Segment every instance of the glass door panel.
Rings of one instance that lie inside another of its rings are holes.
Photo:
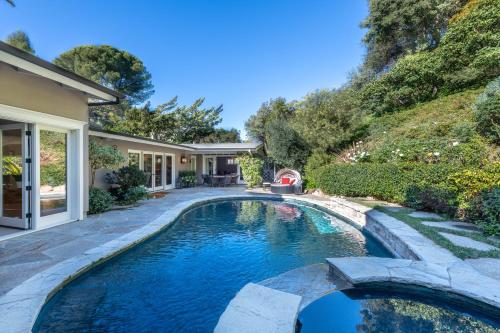
[[[135,166],[138,168],[140,168],[140,153],[138,152],[129,152],[128,155],[128,160],[129,166]]]
[[[149,153],[144,153],[143,156],[143,170],[146,174],[148,177],[146,185],[147,188],[151,189],[153,186],[152,187],[153,165],[153,154]]]
[[[155,189],[158,189],[163,187],[163,155],[159,155],[155,154],[155,160],[154,185]]]
[[[170,155],[165,155],[165,165],[166,163],[165,172],[165,182],[166,188],[172,188],[173,186],[173,157]]]
[[[40,142],[40,211],[41,217],[68,212],[68,189],[67,185],[68,163],[68,133],[41,129],[39,138]]]

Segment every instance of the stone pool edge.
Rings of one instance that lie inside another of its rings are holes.
[[[337,197],[331,197],[327,200],[318,200],[287,195],[281,195],[283,199],[303,201],[348,219],[362,229],[366,230],[395,255],[396,259],[389,258],[361,257],[325,258],[331,273],[335,273],[353,286],[365,286],[376,283],[428,287],[441,292],[448,292],[500,309],[500,287],[498,281],[482,274],[476,270],[469,264],[455,256],[449,251],[436,244],[405,223],[374,209]],[[234,327],[242,327],[237,323],[242,320],[247,322],[261,321],[269,316],[265,313],[255,313],[253,318],[241,318],[242,313],[251,313],[256,307],[255,302],[259,302],[258,295],[250,295],[239,293],[229,303],[250,304],[245,298],[252,298],[251,309],[240,308],[236,311],[228,306],[220,318],[214,333],[241,333],[241,331],[227,330],[231,322],[235,323]],[[287,320],[291,323],[296,321],[298,314],[299,309],[295,314],[286,318],[280,318],[281,323]],[[279,306],[280,298],[272,299],[259,299],[262,304],[271,301],[275,306]],[[327,280],[318,283],[324,287],[323,293],[331,291]],[[273,332],[274,325],[270,324],[267,329],[261,332]],[[300,270],[293,270],[282,275],[295,272]],[[304,296],[296,293],[289,293],[291,295]],[[247,284],[242,290],[246,288],[252,284]],[[278,289],[269,288],[272,290],[281,291]],[[288,332],[293,333],[293,329]]]
[[[32,276],[0,297],[0,333],[26,333],[31,332],[43,307],[51,298],[58,291],[70,282],[91,269],[139,244],[156,235],[172,225],[182,214],[191,209],[201,205],[213,202],[228,200],[249,199],[258,200],[281,199],[280,195],[256,194],[249,192],[245,194],[234,194],[207,196],[203,198],[188,200],[177,204],[166,211],[152,221],[137,229],[89,250],[84,251],[83,254],[72,257],[54,265]]]

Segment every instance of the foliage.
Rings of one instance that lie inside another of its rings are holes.
[[[423,1],[419,0],[403,1],[381,0],[369,0],[369,16],[362,22],[361,27],[369,29],[363,40],[367,48],[367,53],[364,66],[377,72],[387,70],[399,57],[422,50],[434,49],[439,45],[444,31],[448,24],[448,20],[465,4],[466,0],[429,0]]]
[[[2,161],[2,171],[3,175],[21,176],[22,174],[22,160],[20,156],[3,156]]]
[[[252,188],[262,183],[262,179],[263,165],[264,163],[262,159],[246,154],[238,157],[237,159],[240,166],[243,174],[244,180],[249,188]]]
[[[500,17],[500,6],[496,0],[479,0],[472,2],[461,11],[467,11],[467,15],[460,15],[450,23],[439,47],[431,51],[423,51],[403,57],[390,70],[366,85],[361,91],[362,109],[378,115],[399,110],[414,104],[434,99],[438,94],[445,95],[469,87],[481,85],[500,74],[500,69],[498,65],[500,58],[499,44],[500,40],[500,23],[498,17]]]
[[[301,170],[306,161],[309,154],[309,148],[306,143],[292,127],[284,120],[273,120],[266,125],[266,137],[268,154],[277,164],[295,169]]]
[[[107,183],[118,186],[122,191],[126,192],[129,188],[136,187],[145,186],[147,182],[148,178],[145,172],[139,169],[136,165],[130,166],[124,166],[115,171],[113,171],[107,175]]]
[[[127,96],[127,100],[132,104],[137,104],[143,102],[149,98],[154,92],[150,74],[140,59],[125,51],[106,45],[88,45],[76,47],[62,54],[54,60],[55,64],[100,84],[122,93]]]
[[[24,31],[19,30],[14,32],[7,36],[6,43],[31,54],[35,54],[35,50],[34,50],[31,42],[28,36]]]
[[[242,141],[240,136],[240,132],[236,129],[232,128],[228,130],[223,128],[216,128],[212,133],[200,139],[198,143],[241,143]]]
[[[66,183],[67,171],[67,148],[66,135],[63,133],[55,131],[44,130],[40,130],[40,185],[48,185],[53,187],[62,185]]]
[[[500,77],[498,77],[487,85],[483,93],[479,95],[474,105],[474,115],[477,125],[478,132],[496,144],[500,144]]]
[[[115,167],[121,163],[125,162],[125,157],[122,152],[110,146],[104,146],[98,143],[95,139],[91,138],[89,141],[89,165],[91,173],[91,185],[93,188],[95,181],[95,175],[97,170],[102,169],[109,169]]]
[[[500,235],[500,188],[497,184],[490,189],[485,190],[481,193],[482,213],[482,218],[480,221],[481,226],[482,226],[486,234],[496,235]]]
[[[110,210],[113,202],[113,198],[110,193],[102,189],[98,188],[90,188],[89,193],[89,214],[96,214],[104,212]]]
[[[127,191],[123,191],[120,200],[117,202],[122,205],[128,205],[133,204],[143,199],[148,197],[148,193],[147,189],[143,186],[134,186],[136,187],[131,187],[126,190]]]
[[[290,122],[293,127],[311,148],[327,152],[337,152],[348,144],[362,135],[365,128],[364,118],[359,111],[359,101],[356,90],[350,89],[327,90],[325,89],[306,95],[302,101],[296,104],[296,110]]]
[[[248,136],[252,139],[257,141],[263,143],[265,151],[267,148],[267,135],[268,123],[277,120],[286,120],[290,119],[296,108],[291,104],[286,102],[285,98],[275,98],[277,99],[272,99],[268,102],[262,104],[256,114],[249,117],[245,124],[245,128]]]
[[[317,150],[312,153],[307,160],[307,162],[304,168],[304,178],[306,187],[310,189],[314,189],[319,187],[319,184],[315,183],[314,178],[315,171],[321,167],[331,164],[334,160],[334,156],[320,150]]]
[[[196,185],[197,181],[197,179],[196,172],[192,170],[185,170],[183,171],[179,171],[179,176],[182,188],[183,187],[191,187]]]
[[[142,136],[164,141],[179,143],[187,143],[200,142],[216,132],[215,126],[219,124],[222,120],[220,116],[222,110],[222,106],[206,108],[202,107],[204,100],[202,97],[189,106],[179,106],[177,100],[177,96],[169,101],[153,109],[149,103],[141,107],[133,107],[125,111],[123,118],[118,120],[108,127],[110,130]]]

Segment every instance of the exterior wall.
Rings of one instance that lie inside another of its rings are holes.
[[[203,159],[204,155],[202,154],[197,154],[196,172],[197,176],[198,184],[202,184],[203,183],[203,179],[202,174],[203,176]]]
[[[80,92],[68,88],[64,88],[52,81],[41,77],[15,70],[10,66],[0,62],[0,104],[3,104],[29,110],[63,117],[81,121],[88,122],[88,113],[87,96]]]
[[[193,152],[180,149],[163,147],[153,144],[138,143],[125,140],[112,139],[108,138],[103,138],[95,136],[90,136],[94,139],[97,139],[100,144],[114,147],[122,152],[126,156],[128,156],[128,150],[138,150],[156,153],[164,153],[175,154],[175,175],[177,180],[179,171],[184,170],[189,170],[190,166],[189,159]],[[100,169],[96,173],[95,187],[106,188],[109,187],[105,180],[105,177],[111,170]],[[187,157],[189,163],[181,164],[181,156]],[[126,161],[124,165],[129,164]]]

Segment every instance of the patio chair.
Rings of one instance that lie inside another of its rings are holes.
[[[203,182],[202,185],[213,186],[212,179],[209,174],[203,174],[202,177]]]
[[[232,177],[233,176],[227,175],[223,178],[222,185],[223,187],[231,185],[231,181]]]
[[[271,192],[281,194],[291,194],[293,193],[298,194],[302,194],[302,184],[303,184],[300,173],[295,170],[286,168],[280,170],[276,173],[274,181],[271,185]]]

